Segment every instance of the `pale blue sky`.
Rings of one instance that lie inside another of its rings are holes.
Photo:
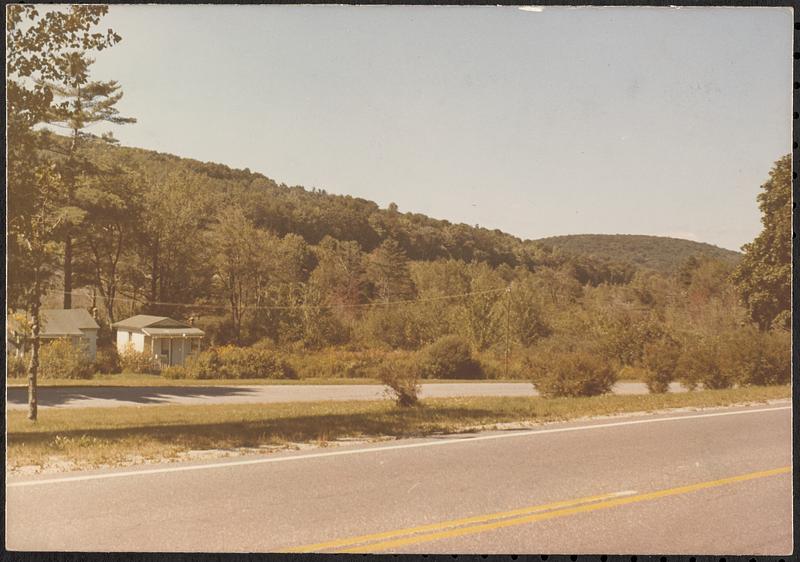
[[[120,80],[126,94],[119,107],[139,123],[114,130],[121,143],[258,171],[280,182],[359,196],[439,218],[500,229],[525,238],[574,233],[635,233],[685,237],[737,249],[761,231],[755,197],[774,160],[791,150],[791,10],[783,8],[547,8],[538,13],[510,7],[171,6],[114,6],[103,23],[124,36],[121,44],[98,55],[93,77]]]

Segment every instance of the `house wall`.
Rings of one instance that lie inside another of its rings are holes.
[[[126,349],[127,344],[130,340],[130,331],[123,329],[117,329],[116,340],[116,344],[118,352],[123,353]]]
[[[145,351],[150,352],[149,343],[146,347],[145,342],[146,336],[141,332],[137,332],[132,330],[122,329],[117,329],[117,348],[120,353],[125,351],[129,343],[132,344],[134,350],[140,352]]]

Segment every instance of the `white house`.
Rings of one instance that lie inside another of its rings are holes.
[[[159,362],[162,366],[183,364],[186,358],[199,352],[201,341],[204,335],[203,331],[188,324],[168,317],[144,315],[137,315],[112,324],[117,331],[116,338],[118,352],[122,353],[129,349],[147,353]]]
[[[86,309],[78,308],[74,309],[44,309],[40,311],[41,324],[40,331],[40,337],[45,344],[48,340],[67,339],[76,347],[80,347],[85,350],[88,359],[94,360],[96,356],[98,324]],[[30,335],[29,318],[18,318],[13,315],[7,319],[7,348],[21,355],[28,347],[26,340]]]

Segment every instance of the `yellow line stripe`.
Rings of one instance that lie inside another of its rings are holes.
[[[346,546],[429,531],[433,531],[470,524],[483,522],[555,509],[618,497],[622,493],[610,493],[570,500],[565,500],[546,504],[507,511],[442,522],[372,534],[365,535],[302,546],[281,550],[281,552],[315,552],[320,550]]]
[[[351,553],[368,552],[374,552],[417,543],[478,533],[502,528],[604,509],[707,489],[791,472],[791,466],[750,473],[718,480],[710,481],[631,496],[612,499],[598,503],[587,504],[511,519],[421,535],[400,539],[375,543],[351,549],[344,548],[338,551]]]

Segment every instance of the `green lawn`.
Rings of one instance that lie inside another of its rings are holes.
[[[168,379],[158,375],[125,373],[121,374],[104,374],[96,375],[91,379],[84,380],[76,379],[39,379],[39,387],[62,386],[101,386],[105,387],[118,386],[134,387],[143,386],[185,387],[190,386],[282,385],[349,385],[382,384],[380,380],[372,378],[318,378],[296,379],[207,379],[203,380],[189,379]],[[530,381],[521,380],[455,379],[424,379],[424,384],[459,383],[476,383],[509,382],[525,383]],[[27,387],[27,378],[7,378],[7,387]]]
[[[774,386],[655,395],[608,395],[599,397],[550,399],[519,397],[478,397],[423,400],[421,408],[400,409],[389,401],[369,401],[228,405],[180,406],[99,408],[41,409],[39,422],[26,421],[24,411],[7,411],[7,469],[30,465],[44,466],[59,460],[72,461],[82,467],[169,459],[189,450],[226,449],[245,447],[280,446],[295,443],[323,443],[342,438],[408,437],[457,432],[507,422],[530,422],[539,423],[592,416],[656,410],[679,407],[709,407],[790,398],[790,386]]]

